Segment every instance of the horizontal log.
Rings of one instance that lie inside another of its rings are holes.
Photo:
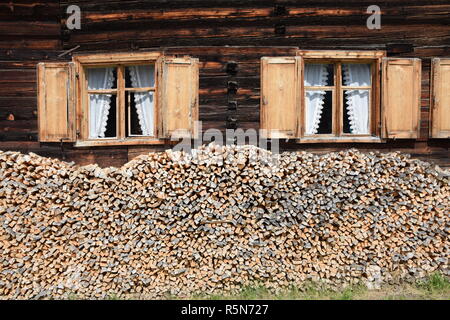
[[[41,39],[37,38],[33,39],[27,39],[21,36],[3,36],[0,40],[0,51],[9,50],[16,49],[20,49],[17,51],[27,52],[23,50],[29,49],[52,50],[56,50],[60,49],[61,45],[61,41],[58,39],[48,39],[46,35]]]
[[[30,132],[37,131],[37,120],[6,120],[0,119],[0,133],[11,132]]]
[[[23,96],[36,97],[37,93],[37,87],[35,82],[4,82],[0,87],[0,97]]]
[[[36,80],[36,70],[33,69],[29,70],[19,69],[20,70],[0,69],[0,83],[9,82],[35,82]]]
[[[0,21],[0,35],[5,36],[31,36],[35,35],[44,36],[54,36],[59,37],[61,30],[58,21],[20,21]]]

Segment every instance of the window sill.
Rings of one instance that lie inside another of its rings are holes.
[[[297,139],[296,142],[299,143],[382,143],[386,141],[378,137],[304,137],[306,138]]]
[[[107,140],[103,141],[97,140],[76,141],[73,147],[90,147],[99,146],[97,147],[106,146],[123,146],[146,145],[156,145],[175,144],[179,141],[174,141],[159,139],[151,138],[149,139],[137,139],[115,140]]]

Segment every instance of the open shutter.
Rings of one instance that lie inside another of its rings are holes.
[[[298,138],[300,130],[299,126],[301,97],[301,57],[296,57],[263,57],[261,60],[261,93],[260,128],[263,129],[262,136],[269,138]]]
[[[450,138],[450,64],[450,59],[444,59],[436,58],[432,60],[432,86],[431,121],[431,138]]]
[[[160,79],[161,84],[160,97],[160,123],[159,138],[171,138],[175,139],[182,138],[192,138],[196,136],[195,127],[195,123],[198,119],[198,90],[199,84],[198,59],[188,57],[176,58],[163,57],[162,62],[162,71]]]
[[[388,138],[401,139],[399,138],[410,139],[418,138],[419,134],[420,105],[421,93],[421,60],[414,58],[383,58],[383,72],[382,105],[383,127],[382,131],[383,137]]]
[[[74,67],[73,63],[57,62],[59,63],[39,63],[37,68],[38,74],[38,119],[39,141],[44,142],[61,142],[59,141],[71,142],[75,141],[75,123],[74,74]]]

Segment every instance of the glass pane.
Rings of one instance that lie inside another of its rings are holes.
[[[306,100],[305,121],[306,134],[332,134],[332,116],[333,112],[332,107],[332,98],[333,96],[332,91],[306,91],[306,95],[305,100]]]
[[[87,72],[88,90],[94,90],[117,89],[117,70],[113,66],[108,68],[89,68]]]
[[[370,90],[344,90],[343,101],[344,108],[343,117],[344,117],[343,122],[344,125],[343,130],[344,133],[359,134],[370,134],[369,123],[369,112]]]
[[[154,136],[154,92],[127,92],[126,96],[127,124],[127,131],[129,136]]]
[[[371,86],[371,68],[370,64],[342,64],[342,82],[344,86],[350,86],[354,87],[363,86]]]
[[[129,66],[125,68],[125,84],[127,88],[134,88],[151,87],[155,87],[155,67],[152,63],[152,65],[145,65]]]
[[[91,139],[112,138],[117,136],[117,100],[115,94],[89,94],[89,138]]]
[[[334,86],[334,64],[321,64],[305,63],[304,82],[304,86]]]

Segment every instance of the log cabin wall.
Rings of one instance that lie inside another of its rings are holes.
[[[71,60],[71,54],[66,51],[79,46],[74,52],[134,51],[151,49],[162,50],[169,54],[191,55],[200,59],[200,117],[204,129],[217,128],[223,131],[227,128],[259,129],[260,57],[294,55],[296,49],[378,49],[387,51],[388,56],[417,57],[422,59],[422,94],[420,138],[416,140],[400,140],[377,144],[311,144],[281,143],[282,150],[304,150],[324,152],[356,147],[362,150],[399,151],[449,167],[449,139],[429,140],[430,92],[430,62],[432,57],[450,57],[450,1],[432,0],[352,1],[312,0],[296,1],[268,0],[208,0],[133,0],[129,1],[107,0],[50,1],[20,0],[0,4],[0,150],[32,151],[41,155],[61,158],[83,164],[96,162],[103,166],[119,166],[140,153],[162,150],[170,146],[135,146],[75,148],[70,144],[39,143],[37,135],[36,66],[38,62]],[[81,30],[67,30],[65,23],[67,5],[79,5],[82,14]],[[368,30],[366,26],[367,6],[378,4],[382,9],[381,30]]]

